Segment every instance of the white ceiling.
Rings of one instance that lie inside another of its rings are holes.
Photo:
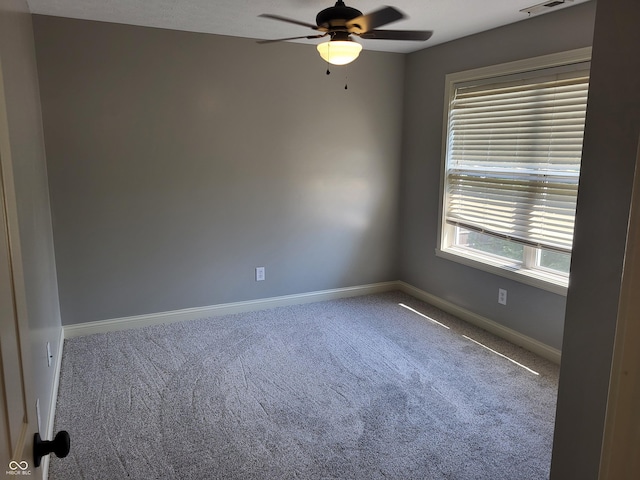
[[[316,13],[334,4],[336,0],[27,0],[31,13],[196,32],[261,39],[270,39],[312,34],[317,32],[300,26],[258,17],[261,13],[275,14],[314,24]],[[519,10],[538,4],[543,0],[388,0],[391,4],[406,14],[407,18],[380,29],[434,30],[435,34],[426,42],[415,42],[384,40],[359,40],[369,50],[407,53],[482,31],[526,19],[528,15]],[[382,8],[387,0],[347,0],[346,4],[366,13]],[[565,4],[545,10],[555,11],[589,0],[568,0]],[[301,40],[305,43],[319,43],[319,41]]]

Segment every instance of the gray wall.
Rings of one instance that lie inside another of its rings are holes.
[[[40,16],[34,16],[34,22],[49,173],[62,322],[68,324],[394,280],[397,276],[397,226],[404,59],[403,55],[364,51],[356,63],[347,68],[334,67],[330,77],[314,46],[294,44],[257,45],[253,40]],[[266,266],[265,282],[254,281],[254,266]],[[343,87],[348,72],[348,91]]]
[[[401,199],[400,278],[408,283],[556,348],[561,348],[565,305],[565,297],[509,280],[435,256],[438,239],[440,180],[445,74],[584,47],[591,45],[596,2],[588,2],[570,8],[532,18],[521,22],[471,36],[410,54],[407,58],[405,88],[403,153]],[[502,306],[497,303],[498,287],[508,290],[508,306]]]
[[[591,74],[575,229],[571,283],[567,297],[566,322],[551,475],[552,480],[572,479],[597,480],[607,402],[611,364],[618,312],[625,250],[637,254],[640,245],[626,245],[634,172],[638,176],[638,155],[640,143],[640,4],[637,0],[599,0],[593,46]],[[624,375],[640,375],[640,371],[625,371]]]
[[[18,221],[18,236],[13,235],[13,242],[19,237],[18,245],[14,245],[14,254],[18,249],[22,257],[21,266],[23,278],[16,278],[24,287],[24,301],[19,294],[17,302],[25,302],[18,305],[19,314],[27,315],[28,331],[21,331],[22,340],[30,346],[24,359],[32,376],[26,378],[31,426],[35,427],[35,399],[40,398],[43,430],[47,428],[51,394],[54,382],[54,367],[47,367],[46,343],[50,342],[54,354],[58,353],[61,324],[59,308],[45,157],[35,52],[31,19],[25,0],[3,0],[0,4],[0,66],[5,97],[8,128],[8,151],[3,151],[3,167],[10,163],[10,169],[3,168],[4,183],[11,183],[15,191],[15,205]]]

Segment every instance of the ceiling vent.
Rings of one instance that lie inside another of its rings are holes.
[[[564,4],[568,2],[573,2],[573,0],[550,0],[545,2],[534,5],[520,10],[520,12],[525,12],[529,14],[529,15],[541,13],[549,11],[550,9]]]

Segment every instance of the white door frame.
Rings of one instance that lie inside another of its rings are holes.
[[[613,362],[610,383],[599,480],[635,480],[640,478],[640,404],[640,327],[640,252],[640,137],[639,139],[626,248],[615,338]]]
[[[2,166],[0,162],[0,391],[1,425],[3,438],[0,465],[0,473],[4,470],[12,470],[15,464],[10,465],[10,461],[19,461],[23,467],[23,452],[28,430],[28,423],[27,406],[20,341],[20,331],[16,308],[15,291],[6,216],[6,212],[3,183]]]
[[[30,348],[26,297],[19,235],[18,214],[13,178],[13,172],[3,75],[0,65],[0,335],[0,427],[0,475],[4,475],[6,471],[20,470],[21,475],[31,472],[30,478],[38,478],[42,474],[34,472],[31,432],[37,430],[36,419],[31,380],[28,350]]]

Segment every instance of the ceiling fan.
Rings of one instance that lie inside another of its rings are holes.
[[[433,31],[411,30],[377,30],[380,27],[402,19],[406,16],[394,7],[387,6],[367,14],[363,14],[359,10],[345,5],[342,0],[338,0],[335,5],[319,12],[316,17],[316,25],[273,14],[263,14],[259,16],[307,27],[322,33],[311,35],[258,41],[258,43],[270,43],[298,39],[310,39],[321,38],[329,36],[331,39],[318,45],[317,48],[322,58],[333,65],[343,65],[351,62],[357,58],[363,47],[351,38],[351,34],[364,39],[397,40],[424,41],[432,37]]]

